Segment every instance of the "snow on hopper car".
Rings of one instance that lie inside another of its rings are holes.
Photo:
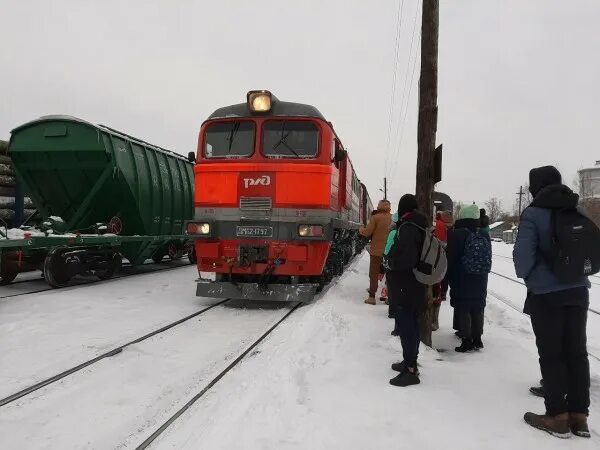
[[[64,285],[72,276],[83,273],[94,273],[103,279],[110,276],[118,266],[122,255],[133,264],[139,264],[150,258],[160,261],[168,252],[172,257],[183,251],[185,243],[184,223],[193,217],[193,176],[192,165],[185,157],[147,143],[102,125],[95,125],[70,116],[46,116],[23,125],[12,131],[9,149],[16,173],[43,219],[42,222],[53,232],[23,234],[21,239],[0,239],[0,270],[4,284],[25,268],[43,267],[45,278],[53,286]]]
[[[347,153],[332,126],[314,106],[280,101],[268,91],[252,91],[247,94],[247,102],[218,109],[202,125],[199,136],[195,167],[195,219],[186,225],[186,232],[194,239],[200,277],[197,284],[197,296],[262,300],[307,301],[334,276],[342,274],[346,263],[364,247],[364,240],[359,237],[358,228],[368,220],[372,207],[366,188],[359,181]]]

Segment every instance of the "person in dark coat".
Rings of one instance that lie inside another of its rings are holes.
[[[476,349],[482,349],[483,345],[481,337],[483,333],[484,311],[486,305],[488,274],[474,274],[468,273],[462,262],[466,242],[469,234],[478,232],[480,228],[480,211],[476,205],[470,205],[462,208],[459,213],[459,219],[455,222],[453,230],[449,232],[447,249],[448,271],[451,305],[455,308],[462,344],[454,350],[458,352],[467,352]]]
[[[419,262],[424,238],[424,230],[427,226],[427,219],[423,214],[417,211],[417,203],[415,195],[407,194],[399,200],[397,232],[394,243],[391,248],[388,255],[393,262],[393,267],[388,272],[389,293],[395,306],[395,316],[396,328],[399,334],[403,350],[403,361],[393,364],[391,368],[401,373],[389,381],[393,385],[402,387],[420,383],[417,361],[420,341],[420,334],[418,322],[419,313],[426,305],[426,286],[417,281],[413,271]]]
[[[586,328],[590,286],[587,276],[569,283],[561,281],[544,260],[544,255],[550,252],[552,244],[552,211],[577,208],[578,196],[563,184],[559,171],[553,165],[531,169],[529,176],[529,189],[535,200],[522,213],[516,242],[513,252],[515,270],[518,277],[524,279],[528,292],[526,303],[535,336],[543,382],[546,412],[542,415],[527,412],[523,418],[530,425],[559,437],[569,437],[572,433],[582,437],[590,437],[587,421],[590,402],[590,374],[586,343]]]
[[[490,220],[486,213],[486,210],[482,208],[481,210],[480,208],[480,223],[479,228],[483,231],[487,232],[488,234],[490,231]]]

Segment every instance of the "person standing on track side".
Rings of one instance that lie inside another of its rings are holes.
[[[378,289],[380,269],[382,262],[384,249],[386,240],[391,222],[390,203],[388,200],[381,200],[378,204],[377,213],[372,215],[366,227],[361,227],[359,231],[361,235],[371,239],[370,247],[369,286],[369,296],[365,301],[366,304],[376,305],[376,301],[375,297]]]
[[[480,211],[476,205],[468,205],[460,209],[458,219],[455,223],[454,228],[448,235],[447,255],[448,259],[448,277],[450,288],[450,299],[458,317],[460,336],[463,342],[455,350],[463,353],[484,348],[481,338],[483,332],[484,314],[487,294],[488,274],[491,268],[491,242],[488,234],[480,230]]]
[[[490,232],[490,220],[486,213],[486,211],[483,207],[481,210],[480,208],[480,229],[485,232],[489,234]]]
[[[557,247],[563,249],[564,242],[558,240],[560,230],[555,225],[559,216],[565,211],[573,211],[578,205],[578,196],[563,184],[559,171],[552,165],[532,169],[529,174],[529,188],[534,199],[530,206],[523,211],[513,255],[515,270],[518,277],[524,279],[528,292],[526,302],[536,340],[543,383],[546,412],[540,415],[527,412],[523,419],[530,425],[561,438],[571,437],[571,433],[583,437],[590,437],[587,419],[590,402],[590,374],[586,343],[586,327],[589,302],[588,290],[590,286],[587,276],[582,276],[577,280],[566,282],[560,274],[552,269],[550,256]]]
[[[403,352],[403,361],[392,364],[392,369],[401,373],[389,381],[392,385],[404,387],[420,383],[417,361],[420,343],[419,320],[419,314],[426,306],[426,286],[417,280],[413,270],[419,264],[424,238],[424,231],[427,227],[427,218],[417,210],[417,201],[415,196],[411,194],[406,194],[399,200],[397,232],[386,259],[392,265],[387,269],[389,294],[395,306],[395,317],[396,329],[399,333]]]

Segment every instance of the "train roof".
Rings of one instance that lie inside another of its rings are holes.
[[[296,117],[301,117],[314,118],[326,121],[325,117],[322,114],[317,108],[311,105],[291,102],[280,101],[274,96],[272,96],[272,107],[268,114],[262,114],[252,113],[249,109],[247,103],[242,103],[219,108],[211,114],[207,120],[242,117],[240,118],[265,117],[275,117],[279,116]]]

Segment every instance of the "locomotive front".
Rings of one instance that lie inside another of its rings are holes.
[[[317,291],[331,276],[345,256],[338,251],[338,242],[347,241],[346,231],[349,215],[344,219],[339,207],[347,189],[340,189],[340,168],[347,162],[346,153],[331,126],[316,108],[308,105],[279,101],[267,91],[253,91],[248,93],[247,102],[216,110],[201,127],[195,167],[195,219],[186,225],[186,233],[194,239],[199,273],[197,292],[199,296],[261,300],[308,301]]]

